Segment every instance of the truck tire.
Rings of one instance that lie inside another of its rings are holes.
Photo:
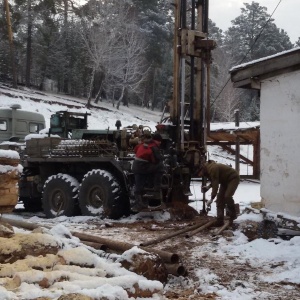
[[[42,203],[44,212],[47,218],[51,218],[63,215],[70,217],[76,215],[78,208],[78,190],[79,184],[77,180],[71,176],[67,174],[61,174],[50,176],[45,183],[43,190],[43,194]]]
[[[125,197],[122,196],[122,191],[121,186],[117,179],[113,175],[107,171],[98,169],[95,169],[90,171],[85,175],[79,188],[79,206],[81,210],[82,215],[96,216],[100,216],[107,217],[113,219],[118,219],[125,215],[128,215],[129,209],[129,201],[126,201]]]

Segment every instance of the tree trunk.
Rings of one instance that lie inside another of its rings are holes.
[[[98,93],[96,95],[94,103],[96,103],[96,105],[99,101],[100,100],[101,102],[101,96],[102,86],[102,82],[104,81],[102,81],[99,88]]]
[[[12,28],[11,23],[10,16],[9,5],[8,0],[4,0],[4,4],[6,13],[7,25],[8,29],[8,33],[10,49],[10,54],[12,67],[13,83],[13,87],[16,88],[17,88],[17,78],[15,62],[15,54],[13,40]]]
[[[123,85],[121,94],[117,102],[117,106],[116,106],[118,110],[120,105],[120,104],[123,98],[125,89],[125,85],[124,87]]]
[[[32,13],[31,0],[28,0],[28,9],[27,11],[28,15],[27,34],[27,40],[26,59],[26,72],[25,83],[26,87],[30,87],[31,79],[31,66],[32,44]]]
[[[88,100],[86,106],[88,108],[90,108],[91,104],[92,93],[94,81],[95,73],[96,70],[95,67],[93,67],[91,77],[90,84],[89,93]]]

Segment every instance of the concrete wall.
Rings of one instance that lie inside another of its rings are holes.
[[[281,212],[294,216],[300,216],[300,71],[296,71],[266,80],[261,83],[261,182],[261,197],[265,204],[267,209],[277,213]]]

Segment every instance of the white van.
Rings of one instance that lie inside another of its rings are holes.
[[[41,130],[45,128],[45,119],[43,115],[39,113],[22,110],[20,105],[16,104],[8,108],[0,108],[0,143],[4,141],[23,142],[26,135],[34,133],[38,133]]]

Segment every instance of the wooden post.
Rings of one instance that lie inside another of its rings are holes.
[[[255,179],[259,179],[260,177],[260,131],[258,128],[256,138],[253,142],[253,176]]]
[[[239,136],[236,136],[236,149],[235,164],[235,168],[239,175],[240,171],[240,140]]]
[[[235,168],[239,175],[240,171],[240,166],[239,162],[240,158],[240,140],[238,134],[236,137],[236,149],[235,164]],[[235,126],[238,127],[239,127],[239,111],[237,108],[234,112],[235,118]]]

